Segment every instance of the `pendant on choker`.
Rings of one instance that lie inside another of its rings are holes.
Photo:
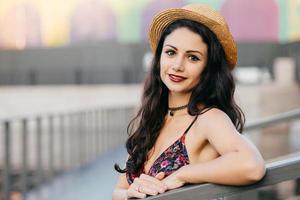
[[[177,107],[170,107],[168,108],[170,116],[174,116],[174,115],[176,111],[184,109],[188,107],[188,103],[187,105],[185,105]]]

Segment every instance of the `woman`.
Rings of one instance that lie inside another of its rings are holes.
[[[154,53],[154,57],[151,69],[145,83],[141,106],[136,116],[131,122],[128,130],[129,136],[126,145],[129,156],[124,170],[117,165],[114,166],[121,174],[113,194],[113,199],[124,199],[133,197],[144,198],[148,195],[156,195],[181,186],[187,183],[202,183],[206,182],[235,185],[241,185],[250,184],[259,180],[264,176],[265,172],[264,160],[254,145],[241,135],[244,123],[244,116],[239,107],[235,104],[234,97],[235,85],[231,73],[237,62],[237,54],[236,45],[225,21],[219,13],[204,5],[192,4],[179,9],[169,9],[158,14],[154,19],[150,27],[149,38],[150,46]]]

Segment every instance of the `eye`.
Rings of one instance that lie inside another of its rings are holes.
[[[197,56],[193,55],[189,55],[188,57],[191,61],[195,62],[200,60]]]
[[[172,56],[175,55],[175,51],[173,50],[166,50],[165,52],[168,56]]]

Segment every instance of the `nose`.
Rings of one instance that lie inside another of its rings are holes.
[[[184,61],[183,57],[179,56],[174,60],[174,62],[172,68],[174,71],[183,71],[184,69]]]

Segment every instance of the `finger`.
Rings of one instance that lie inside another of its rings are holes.
[[[154,177],[156,178],[160,180],[161,180],[165,177],[165,173],[164,172],[160,172]]]
[[[133,198],[131,197],[140,198],[146,198],[146,194],[139,192],[136,190],[132,188],[129,188],[127,191],[127,198]]]
[[[142,180],[148,181],[151,186],[152,187],[159,191],[161,193],[162,193],[167,189],[167,185],[166,185],[161,181],[154,177],[144,174],[143,173],[140,177],[141,181]]]
[[[165,191],[162,189],[154,183],[148,180],[140,178],[139,178],[137,179],[136,179],[134,184],[138,185],[134,187],[136,187],[139,189],[136,189],[140,192],[145,193],[151,195],[157,195],[158,193],[162,193]]]
[[[144,179],[152,182],[158,185],[162,185],[163,184],[161,180],[159,180],[155,177],[150,176],[145,174],[141,174],[140,177],[142,179]],[[159,176],[161,176],[160,174]]]
[[[139,188],[139,192],[149,195],[153,195],[151,196],[159,194],[159,192],[156,188],[150,187],[146,185],[146,186],[141,185]]]
[[[171,176],[168,176],[168,177],[162,180],[168,187],[167,189],[170,190],[180,187],[183,185],[184,185],[184,183],[180,181],[173,178],[168,178]]]

